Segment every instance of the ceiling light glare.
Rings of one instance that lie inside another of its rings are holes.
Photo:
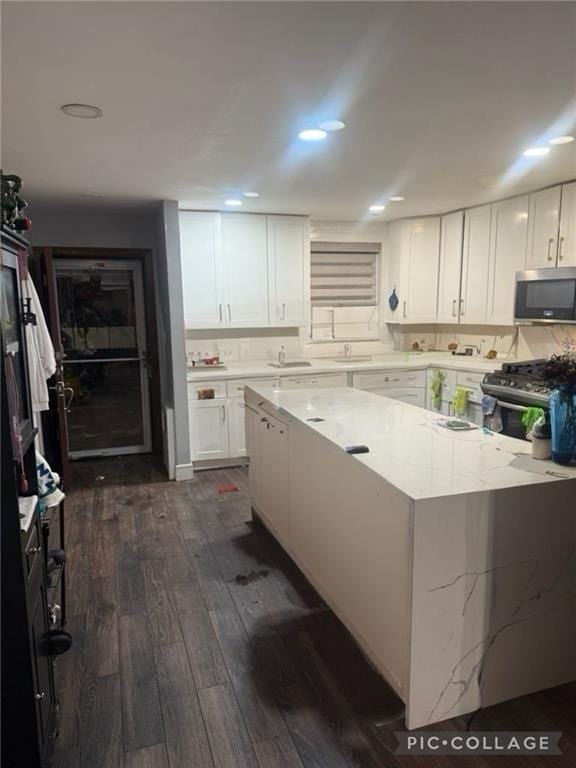
[[[538,157],[546,155],[551,151],[549,147],[532,147],[524,151],[524,156],[531,157]]]
[[[327,138],[327,131],[320,129],[306,129],[301,131],[298,135],[301,140],[314,142],[315,141],[321,141]]]
[[[329,132],[334,132],[342,130],[347,126],[343,121],[339,120],[327,120],[320,123],[319,126],[320,129]]]
[[[225,205],[232,207],[237,207],[242,205],[242,201],[238,199],[229,199],[225,201]]]
[[[574,141],[576,137],[569,135],[564,135],[566,136],[561,136],[550,139],[549,143],[553,145],[561,145],[570,143]]]
[[[372,213],[379,213],[383,211],[384,211],[386,206],[382,204],[374,204],[369,207],[369,211]]]
[[[256,198],[260,197],[260,194],[258,192],[252,191],[247,191],[249,192],[244,192],[244,197],[249,198]]]
[[[392,202],[401,202],[405,200],[405,199],[403,196],[399,195],[395,195],[393,196],[392,196],[388,199]]]

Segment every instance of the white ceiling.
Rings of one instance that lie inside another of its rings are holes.
[[[576,133],[576,3],[483,3],[235,2],[229,3],[3,2],[3,168],[24,176],[27,196],[35,204],[97,202],[137,203],[173,198],[192,208],[219,208],[234,191],[257,189],[261,199],[246,201],[242,210],[306,213],[320,219],[362,219],[369,204],[388,194],[403,193],[407,202],[390,204],[382,218],[443,211],[502,197],[576,176],[576,143],[556,148],[545,159],[519,159],[524,148],[559,134]],[[349,126],[320,145],[307,145],[295,139],[298,130],[328,118],[343,118]],[[101,106],[105,117],[95,120],[69,119],[58,109],[66,102],[83,102]]]

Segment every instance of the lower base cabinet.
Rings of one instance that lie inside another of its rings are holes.
[[[229,458],[228,412],[227,400],[222,398],[208,400],[189,401],[190,443],[191,457],[195,460],[217,460]]]
[[[245,404],[243,398],[239,397],[229,398],[228,405],[229,454],[230,458],[244,457],[248,456],[246,435],[245,416]]]

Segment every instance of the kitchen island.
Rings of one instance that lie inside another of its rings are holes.
[[[438,415],[399,401],[352,389],[280,390],[248,388],[245,393],[250,464],[250,489],[254,513],[276,537],[356,639],[374,665],[406,704],[406,726],[415,728],[466,713],[491,704],[576,679],[576,470],[532,459],[530,443],[482,431],[451,432],[438,424]],[[346,446],[365,444],[370,452],[350,456]]]

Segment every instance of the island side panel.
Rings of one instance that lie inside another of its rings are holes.
[[[410,564],[411,556],[410,527],[411,501],[355,458],[300,422],[291,422],[289,430],[291,541],[293,557],[326,601],[351,632],[379,671],[403,699],[406,691],[410,604]]]
[[[410,677],[407,712],[407,727],[415,728],[471,712],[496,703],[575,679],[576,517],[574,503],[574,483],[567,482],[418,501],[414,509],[413,584],[410,653]]]

